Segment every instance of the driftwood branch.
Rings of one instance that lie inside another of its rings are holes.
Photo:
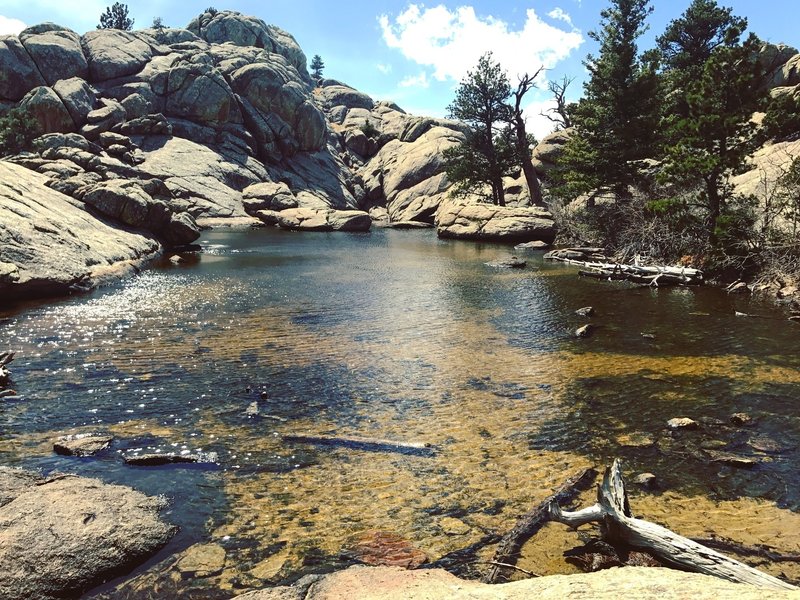
[[[602,483],[598,488],[598,502],[591,507],[575,512],[563,512],[556,502],[550,504],[548,511],[552,520],[576,527],[594,521],[600,522],[603,537],[612,542],[622,542],[632,547],[646,550],[666,564],[685,570],[702,573],[738,583],[744,583],[766,588],[796,590],[794,586],[653,523],[632,517],[624,484],[619,460],[615,460],[612,466],[606,470]]]
[[[6,383],[10,377],[10,372],[6,369],[6,365],[12,361],[14,357],[15,353],[13,352],[8,351],[4,352],[0,352],[0,386]]]
[[[566,481],[560,488],[538,505],[519,518],[513,529],[506,534],[499,543],[492,560],[493,566],[481,580],[486,583],[495,583],[502,574],[502,569],[514,564],[524,543],[534,535],[549,519],[548,507],[552,504],[564,503],[573,499],[580,491],[588,489],[592,484],[597,476],[597,471],[592,468],[587,468],[575,474]]]
[[[338,446],[370,451],[385,452],[395,452],[405,454],[424,456],[431,456],[435,453],[436,449],[432,444],[415,442],[404,442],[382,439],[342,436],[314,435],[283,435],[282,441],[288,443],[304,443],[320,445]]]

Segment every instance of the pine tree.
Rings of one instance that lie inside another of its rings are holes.
[[[601,28],[588,34],[600,44],[599,56],[589,56],[584,63],[591,76],[584,86],[585,97],[575,106],[572,116],[576,131],[562,171],[562,186],[573,194],[598,189],[611,190],[619,199],[629,196],[629,187],[636,182],[639,169],[638,161],[652,155],[654,149],[656,125],[658,121],[658,81],[655,58],[651,53],[639,56],[636,40],[648,29],[644,21],[652,11],[648,0],[611,0],[611,7],[601,11]]]
[[[129,31],[133,28],[134,20],[128,17],[128,9],[127,5],[117,2],[115,2],[111,7],[107,7],[104,13],[100,17],[100,23],[96,29],[117,29]]]
[[[319,55],[315,54],[312,59],[310,66],[311,67],[312,75],[317,79],[321,79],[323,70],[325,66],[323,61]]]
[[[471,131],[463,145],[451,149],[445,153],[448,177],[456,184],[457,190],[466,191],[480,184],[487,184],[491,187],[493,203],[501,206],[505,205],[503,178],[516,163],[516,149],[513,129],[508,125],[514,115],[506,102],[511,94],[511,87],[505,73],[489,52],[481,56],[475,69],[468,72],[457,88],[455,100],[448,107],[448,116],[463,122],[470,126]]]
[[[716,47],[702,66],[702,71],[694,80],[687,82],[685,92],[686,114],[678,113],[669,116],[665,122],[668,142],[665,151],[662,178],[684,185],[694,181],[702,187],[698,199],[704,209],[706,229],[709,241],[715,245],[721,232],[718,228],[733,195],[728,179],[746,165],[746,158],[752,154],[758,146],[757,126],[751,121],[752,113],[765,104],[766,92],[761,84],[762,68],[756,59],[760,41],[752,34],[744,43],[728,44]]]

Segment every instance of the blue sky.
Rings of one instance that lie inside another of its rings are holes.
[[[598,26],[600,10],[607,5],[606,0],[532,0],[525,2],[472,0],[419,3],[397,0],[333,2],[329,0],[260,1],[246,0],[134,0],[127,3],[136,28],[148,27],[156,15],[168,26],[183,27],[208,5],[254,15],[291,32],[309,57],[319,53],[325,62],[325,76],[344,81],[378,99],[392,99],[409,112],[444,117],[456,84],[484,51],[492,50],[514,80],[516,74],[547,66],[540,88],[546,89],[546,78],[558,80],[565,75],[575,78],[570,94],[573,100],[579,96],[585,71],[581,61],[596,48],[586,33]],[[23,26],[52,20],[82,33],[94,28],[109,0],[0,0],[0,33],[13,33]],[[721,0],[719,5],[732,7],[736,15],[748,17],[751,30],[767,41],[782,42],[797,47],[800,41],[795,15],[797,0]],[[641,41],[641,48],[649,48],[670,20],[679,17],[691,0],[653,0],[654,12],[649,20],[650,30]],[[539,136],[547,132],[550,123],[536,115],[548,105],[548,93],[534,90],[529,95],[530,103],[526,110],[530,129]]]

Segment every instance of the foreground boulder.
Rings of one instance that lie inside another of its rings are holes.
[[[158,511],[166,505],[163,499],[146,496],[128,487],[105,484],[96,480],[70,475],[57,475],[47,479],[22,471],[5,467],[0,467],[0,558],[0,597],[9,600],[25,598],[42,599],[76,597],[97,584],[126,572],[152,555],[173,536],[175,528],[159,520]]]
[[[412,598],[431,600],[528,600],[533,597],[539,600],[588,600],[629,598],[643,600],[660,600],[665,597],[716,600],[720,598],[735,598],[739,600],[774,600],[800,597],[800,593],[769,590],[729,582],[708,576],[663,568],[632,567],[616,568],[585,574],[547,576],[502,584],[486,584],[475,581],[463,580],[441,569],[407,570],[395,567],[352,567],[346,570],[323,576],[315,575],[304,577],[291,587],[279,587],[247,593],[236,597],[241,600],[287,600],[291,599],[318,600],[404,600]]]
[[[555,238],[556,230],[552,215],[545,210],[533,207],[503,207],[482,203],[476,203],[449,199],[440,206],[436,216],[436,226],[439,237],[470,240],[513,242],[525,242],[539,240],[551,244]]]
[[[45,186],[47,178],[21,166],[0,161],[0,294],[3,300],[20,297],[62,294],[89,289],[108,277],[121,275],[131,270],[144,261],[155,257],[161,249],[160,243],[151,235],[120,229],[89,214],[80,202]]]

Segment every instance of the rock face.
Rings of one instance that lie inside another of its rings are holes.
[[[7,599],[76,597],[101,581],[122,573],[151,556],[171,538],[175,529],[159,519],[158,512],[165,504],[163,499],[149,497],[124,486],[104,484],[96,480],[69,475],[60,475],[47,479],[5,467],[0,467],[0,486],[4,491],[0,500],[0,584],[0,596]]]
[[[703,575],[662,568],[632,567],[615,568],[587,574],[548,576],[495,585],[460,579],[442,569],[408,570],[390,567],[352,567],[346,570],[323,576],[307,576],[291,587],[279,587],[247,593],[236,597],[241,600],[348,600],[355,598],[362,600],[404,600],[412,598],[431,600],[528,600],[533,597],[542,600],[617,600],[622,597],[650,600],[659,600],[666,597],[714,600],[721,598],[735,598],[739,600],[776,600],[800,597],[800,592],[773,591],[733,583]]]
[[[46,186],[47,178],[20,166],[0,161],[0,293],[0,297],[8,297],[62,294],[89,288],[105,277],[125,271],[142,261],[155,256],[161,248],[160,243],[150,235],[122,230],[89,214],[79,202]]]
[[[433,224],[451,188],[444,171],[443,151],[463,141],[466,129],[458,122],[410,115],[390,101],[377,101],[337,80],[313,81],[306,70],[306,56],[291,35],[256,18],[229,11],[203,12],[184,29],[123,31],[105,28],[82,35],[50,22],[27,28],[17,36],[0,36],[0,113],[19,103],[33,114],[44,137],[36,139],[34,153],[9,158],[16,164],[47,176],[46,185],[76,201],[68,204],[98,218],[98,230],[110,225],[127,233],[127,229],[146,231],[166,247],[189,243],[199,235],[195,220],[258,218],[288,229],[366,231],[369,227],[368,211],[380,216],[383,226]],[[534,239],[529,232],[505,230],[495,222],[472,227],[486,232],[472,238]],[[2,220],[6,237],[25,239],[36,249],[36,235],[52,236],[34,227],[21,237],[16,229],[25,221],[13,217]],[[14,268],[47,271],[46,265],[33,266],[46,257],[33,250],[25,256],[15,250]],[[70,289],[82,277],[67,268],[56,286],[42,285],[41,290]],[[114,263],[146,255],[154,246],[132,252],[110,251]],[[91,255],[91,242],[81,258],[86,265],[105,264],[106,259]],[[17,272],[10,267],[0,270],[0,282],[18,281]],[[70,266],[80,261],[78,246],[69,246]],[[525,192],[511,193],[516,204],[525,204]],[[36,284],[12,288],[34,295]],[[41,273],[29,279],[45,281],[52,278]]]
[[[448,238],[493,241],[524,242],[538,240],[550,243],[554,240],[556,231],[552,216],[545,210],[532,207],[501,207],[488,204],[474,204],[463,201],[449,199],[440,206],[436,219],[437,231],[440,237]]]

